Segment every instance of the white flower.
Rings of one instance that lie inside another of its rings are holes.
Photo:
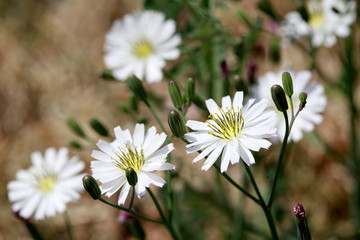
[[[9,200],[14,203],[12,207],[13,211],[18,212],[21,217],[27,219],[35,212],[35,219],[38,220],[47,217],[54,216],[56,212],[63,213],[66,209],[67,202],[75,202],[80,196],[79,192],[83,190],[81,179],[83,175],[78,173],[83,170],[85,166],[83,162],[78,160],[78,157],[68,158],[68,148],[60,148],[58,152],[53,148],[47,148],[43,157],[40,152],[34,152],[31,154],[32,166],[26,170],[19,170],[16,175],[16,180],[8,183],[7,187]]]
[[[299,95],[302,91],[308,94],[306,106],[298,115],[294,123],[289,137],[289,141],[293,140],[296,142],[300,140],[303,136],[302,132],[308,132],[313,131],[315,124],[320,124],[323,118],[321,114],[325,108],[327,100],[325,95],[323,86],[317,83],[309,83],[312,76],[311,71],[304,71],[294,72],[290,71],[293,81],[293,89],[294,93],[292,97],[295,114],[300,104]],[[282,111],[278,111],[271,97],[271,93],[270,89],[272,85],[277,84],[282,85],[282,72],[274,73],[276,72],[269,72],[258,78],[258,84],[251,89],[251,96],[258,98],[264,98],[268,99],[268,109],[275,110],[278,114],[276,119],[272,125],[278,129],[278,138],[272,140],[276,141],[283,140],[285,133],[285,123]],[[290,122],[291,114],[290,105],[289,103],[288,115]]]
[[[174,148],[172,143],[161,148],[167,137],[165,133],[157,134],[155,127],[150,127],[144,137],[144,124],[136,124],[133,136],[132,137],[128,129],[122,130],[119,126],[114,129],[116,139],[111,144],[102,140],[98,141],[97,145],[101,151],[94,150],[91,156],[98,161],[91,161],[91,169],[93,173],[93,177],[101,182],[100,188],[102,193],[106,193],[107,198],[111,196],[121,188],[118,201],[119,206],[124,204],[131,186],[129,184],[126,177],[126,169],[131,168],[137,173],[138,183],[134,186],[139,199],[144,196],[150,184],[161,187],[166,183],[163,179],[152,172],[154,171],[175,170],[175,165],[166,162],[166,157]]]
[[[125,80],[133,74],[141,80],[145,78],[149,82],[157,82],[162,80],[162,69],[165,65],[165,60],[173,60],[179,58],[180,52],[176,47],[181,43],[181,39],[179,35],[174,35],[176,28],[174,20],[165,20],[165,15],[159,12],[147,10],[142,12],[135,12],[124,16],[123,19],[116,20],[110,30],[106,35],[105,46],[105,52],[104,60],[106,67],[112,70],[113,76],[119,80]]]
[[[298,12],[292,12],[287,14],[284,21],[282,23],[280,29],[285,41],[293,40],[297,40],[301,37],[305,36],[309,36],[314,47],[318,47],[322,45],[329,47],[333,46],[336,42],[336,36],[341,37],[348,37],[351,31],[350,27],[356,18],[356,5],[355,1],[331,0],[311,0],[307,2],[307,10],[309,17],[308,22],[303,20]]]
[[[206,171],[214,164],[218,157],[222,154],[221,161],[221,172],[226,171],[230,162],[233,164],[239,162],[240,158],[248,165],[256,163],[251,151],[258,151],[262,148],[269,148],[271,144],[266,138],[274,137],[277,130],[270,126],[276,114],[272,111],[264,112],[267,106],[267,100],[264,99],[254,105],[255,99],[250,99],[247,104],[243,107],[243,92],[236,92],[232,103],[230,96],[222,97],[222,107],[218,107],[213,99],[206,100],[207,107],[210,113],[209,117],[210,119],[205,122],[194,121],[192,120],[187,121],[186,125],[195,131],[185,135],[185,138],[192,143],[187,146],[187,154],[201,150],[203,151],[192,161],[194,163],[208,156],[201,169]]]

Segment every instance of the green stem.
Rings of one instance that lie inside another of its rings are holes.
[[[34,240],[41,240],[45,239],[43,237],[34,224],[27,220],[22,220],[26,227],[28,231]]]
[[[73,237],[71,224],[70,219],[66,211],[65,211],[63,215],[64,215],[65,225],[66,225],[66,229],[69,239],[69,240],[73,240],[74,239]]]
[[[229,182],[235,187],[248,197],[258,204],[260,204],[258,199],[254,196],[251,194],[246,190],[236,183],[230,176],[225,173],[221,173],[221,171],[219,167],[220,166],[218,166],[214,164],[213,166],[217,169],[220,174],[224,176],[227,181],[228,179],[228,183]]]
[[[168,135],[161,121],[153,108],[151,104],[147,101],[145,101],[145,103],[150,110],[153,115],[161,128],[163,132],[167,135]]]
[[[165,216],[157,199],[150,189],[151,188],[146,188],[150,195],[161,217],[164,224],[166,225],[170,232],[173,238],[176,240],[180,239],[175,232],[172,226],[168,221]]]
[[[283,112],[284,117],[285,121],[286,131],[285,129],[285,134],[282,145],[278,161],[272,187],[270,197],[268,204],[268,206],[270,209],[274,200],[275,193],[277,182],[280,172],[284,155],[285,150],[287,145],[288,139],[290,133],[287,112]]]
[[[130,203],[128,208],[131,209],[132,209],[133,204],[134,200],[135,192],[135,188],[133,185],[132,190],[132,195]]]
[[[271,207],[266,206],[266,204],[261,194],[251,171],[250,167],[244,162],[244,165],[250,179],[251,183],[257,194],[259,198],[260,199],[259,204],[263,210],[265,215],[271,232],[272,238],[272,239],[277,240],[279,239],[277,232],[275,223],[273,217],[271,213]]]
[[[149,218],[130,209],[123,207],[119,206],[108,201],[102,198],[99,198],[100,201],[111,206],[127,212],[139,218],[155,223],[162,224],[166,224],[162,221],[160,221],[153,219]]]
[[[179,109],[181,118],[182,118],[185,128],[185,129],[188,134],[189,130],[189,129],[186,125],[186,121],[184,113],[182,109],[180,107]]]

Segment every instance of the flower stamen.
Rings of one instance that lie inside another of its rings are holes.
[[[140,41],[134,45],[134,54],[138,57],[143,59],[148,57],[149,55],[153,53],[153,48],[148,40],[142,40]]]
[[[244,119],[242,115],[242,109],[237,108],[236,112],[232,106],[231,109],[227,108],[226,109],[226,110],[222,108],[218,108],[219,112],[218,112],[214,114],[209,114],[209,118],[215,122],[206,121],[207,125],[214,131],[212,132],[208,132],[209,134],[222,139],[232,140],[234,138],[239,136],[244,125]]]
[[[112,158],[114,165],[119,168],[125,171],[127,168],[131,168],[135,170],[135,172],[139,172],[141,167],[144,165],[145,159],[144,152],[142,148],[139,150],[135,147],[133,145],[125,144],[125,148],[122,148],[118,147],[118,152],[115,152],[115,156],[116,155],[118,159],[116,159]]]

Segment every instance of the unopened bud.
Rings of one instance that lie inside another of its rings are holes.
[[[111,70],[105,70],[99,74],[99,77],[105,80],[111,80],[109,81],[115,80],[113,81],[117,80],[113,77],[112,72]]]
[[[124,102],[118,102],[117,107],[119,110],[125,113],[129,113],[129,109],[128,108]]]
[[[284,112],[288,109],[288,104],[286,98],[285,93],[283,89],[280,85],[279,85],[276,84],[271,87],[271,92],[272,98],[276,106],[279,111]]]
[[[101,191],[96,180],[91,176],[89,175],[85,175],[82,180],[83,182],[84,189],[88,192],[91,197],[95,200],[99,199],[101,196]]]
[[[94,118],[91,118],[89,121],[90,126],[92,127],[94,131],[96,131],[99,135],[104,136],[108,136],[108,131],[102,123],[98,120]]]
[[[293,83],[292,78],[289,72],[284,72],[282,75],[282,81],[284,90],[287,96],[290,97],[293,95]]]
[[[191,102],[194,98],[195,92],[195,82],[193,78],[188,78],[185,84],[185,92],[187,97]]]
[[[75,119],[71,118],[70,117],[67,121],[67,124],[68,126],[74,133],[83,138],[87,137],[86,136],[84,132]]]
[[[135,96],[134,95],[131,95],[131,97],[130,95],[128,99],[130,107],[136,114],[138,111],[138,102]]]
[[[307,101],[307,93],[303,92],[302,91],[299,95],[300,104],[299,105],[299,110],[301,111],[305,106],[307,102],[306,99]]]
[[[302,204],[298,203],[294,206],[294,212],[297,222],[296,220],[298,227],[298,233],[299,239],[304,240],[311,240],[311,235],[308,227],[307,220],[305,215],[305,211]]]
[[[137,174],[136,172],[133,168],[129,167],[128,167],[125,172],[126,172],[126,177],[129,184],[133,187],[137,184],[138,180]]]
[[[130,78],[127,81],[128,86],[132,91],[135,95],[137,97],[141,100],[145,102],[147,101],[147,95],[143,87],[142,82],[136,77],[134,76]]]
[[[80,143],[74,140],[72,140],[71,142],[70,140],[69,146],[76,149],[81,149],[82,147]]]
[[[173,103],[174,106],[179,109],[182,107],[183,103],[181,94],[180,90],[178,86],[174,81],[170,81],[168,85],[169,94]]]
[[[174,136],[181,138],[184,136],[184,126],[183,121],[181,117],[177,111],[171,110],[168,115],[168,123],[171,130]]]
[[[221,75],[223,79],[228,79],[229,77],[229,71],[227,63],[224,59],[223,62],[222,60],[220,64],[221,70]]]

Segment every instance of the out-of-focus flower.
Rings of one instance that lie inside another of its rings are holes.
[[[300,140],[303,136],[303,132],[309,132],[313,130],[315,125],[321,123],[323,118],[321,114],[324,110],[327,102],[326,96],[324,94],[324,90],[323,86],[317,83],[309,83],[313,73],[309,71],[300,71],[295,73],[290,71],[293,81],[293,92],[292,98],[295,111],[296,112],[300,104],[299,95],[302,91],[307,93],[307,103],[305,108],[298,115],[292,127],[289,139],[290,142],[292,140],[296,142]],[[276,72],[269,72],[258,78],[258,84],[251,88],[251,95],[259,99],[268,98],[268,109],[277,111],[278,113],[276,120],[271,124],[278,129],[278,138],[274,138],[273,141],[278,141],[283,139],[285,132],[285,124],[282,112],[278,111],[273,101],[271,101],[271,94],[270,89],[274,84],[278,84],[282,86],[282,72],[274,73]],[[291,118],[291,113],[290,108],[287,112],[290,120]]]
[[[355,1],[331,0],[311,0],[307,2],[307,10],[309,17],[307,22],[303,20],[298,12],[291,12],[286,15],[284,21],[281,26],[280,30],[286,42],[293,40],[297,40],[304,36],[310,36],[311,42],[314,47],[318,47],[322,45],[329,47],[333,46],[336,42],[336,36],[341,37],[348,37],[351,31],[350,27],[356,18],[356,5]]]
[[[127,168],[132,168],[137,173],[137,181],[135,188],[138,198],[143,197],[146,192],[146,188],[153,184],[161,188],[166,183],[162,178],[151,172],[155,171],[174,170],[176,166],[166,162],[166,157],[174,148],[172,143],[161,148],[166,138],[166,133],[157,134],[155,127],[150,127],[145,135],[144,124],[136,124],[133,137],[128,129],[122,130],[118,125],[114,130],[116,138],[111,144],[102,140],[98,141],[97,145],[101,151],[94,150],[91,156],[97,160],[91,162],[91,168],[94,178],[101,182],[100,188],[102,193],[106,193],[105,196],[110,197],[121,188],[118,201],[119,206],[124,204],[131,186],[127,181],[126,172]]]
[[[180,52],[177,46],[181,43],[181,39],[179,35],[175,34],[176,28],[174,20],[165,20],[165,14],[149,10],[141,12],[136,12],[126,15],[121,19],[115,21],[110,31],[106,34],[105,47],[105,52],[104,60],[106,67],[112,70],[113,76],[119,80],[125,80],[133,74],[141,80],[146,79],[147,82],[157,82],[162,80],[162,69],[165,65],[165,60],[173,60],[179,58]]]
[[[83,175],[78,173],[83,170],[85,166],[83,162],[78,160],[78,157],[68,158],[68,149],[64,148],[60,148],[58,152],[53,148],[47,148],[43,157],[40,152],[34,152],[31,154],[32,166],[26,170],[19,170],[16,175],[16,180],[8,183],[8,194],[9,200],[14,203],[12,207],[13,211],[18,212],[21,217],[28,219],[33,213],[36,220],[44,219],[46,217],[54,216],[56,212],[63,213],[66,209],[67,202],[75,202],[80,196],[79,192],[83,190],[81,179]]]
[[[185,135],[185,138],[192,143],[187,145],[187,153],[191,153],[199,150],[203,151],[192,161],[194,163],[207,156],[206,160],[201,169],[207,171],[215,162],[222,152],[221,163],[221,172],[226,171],[230,162],[233,164],[239,162],[240,158],[248,165],[256,163],[251,151],[258,151],[262,148],[269,148],[271,144],[266,138],[275,137],[276,129],[270,126],[271,122],[275,120],[275,111],[264,112],[267,106],[267,100],[264,99],[254,105],[255,99],[250,99],[247,104],[243,107],[243,92],[236,92],[232,103],[230,96],[222,97],[222,107],[218,107],[213,99],[206,100],[206,105],[210,113],[209,117],[210,119],[204,122],[189,120],[186,125],[195,131]]]

